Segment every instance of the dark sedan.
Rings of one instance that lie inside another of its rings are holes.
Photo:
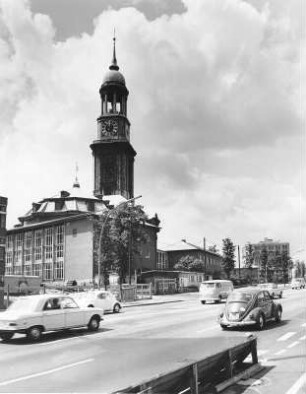
[[[257,329],[262,330],[267,322],[273,320],[277,322],[281,320],[282,314],[282,308],[281,304],[274,302],[271,296],[267,290],[249,287],[251,288],[245,288],[235,289],[228,298],[223,312],[219,315],[219,323],[222,329],[233,327],[250,326],[254,325]]]

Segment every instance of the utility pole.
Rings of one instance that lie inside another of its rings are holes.
[[[240,278],[240,247],[238,244],[238,270],[239,280]]]

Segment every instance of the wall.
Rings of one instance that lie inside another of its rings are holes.
[[[65,250],[65,280],[76,280],[93,279],[93,222],[87,219],[82,220],[67,222],[65,230],[66,232],[65,243],[66,241]]]

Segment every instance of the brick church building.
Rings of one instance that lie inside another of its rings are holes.
[[[101,100],[101,113],[97,120],[97,135],[90,146],[94,161],[94,190],[93,195],[83,192],[78,181],[77,177],[70,191],[61,191],[58,195],[33,203],[31,209],[23,216],[19,218],[19,223],[7,231],[5,277],[20,276],[26,278],[39,277],[46,282],[62,282],[70,280],[83,281],[97,281],[97,261],[95,261],[94,245],[96,245],[96,234],[94,217],[98,217],[121,202],[134,197],[134,162],[136,153],[130,141],[130,123],[127,117],[128,99],[129,92],[126,86],[125,79],[117,63],[114,37],[114,42],[112,62],[105,76],[99,91]],[[141,245],[140,255],[133,258],[133,271],[142,271],[156,269],[157,263],[157,235],[160,228],[157,215],[146,222],[145,228],[148,238],[147,242]]]

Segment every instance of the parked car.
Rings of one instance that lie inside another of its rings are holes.
[[[233,327],[250,326],[254,325],[257,329],[262,330],[267,322],[271,320],[279,322],[281,319],[283,310],[281,304],[274,302],[269,292],[259,288],[250,287],[246,288],[235,289],[228,298],[224,309],[218,318],[221,328],[225,329]]]
[[[87,327],[92,331],[98,330],[103,314],[103,310],[99,308],[93,308],[81,307],[69,296],[53,294],[46,294],[44,295],[36,295],[24,297],[20,297],[9,306],[6,311],[0,313],[0,338],[5,341],[11,339],[15,333],[20,333],[25,334],[30,339],[37,342],[41,337],[43,332],[50,331],[55,331],[79,327]]]
[[[102,308],[106,312],[119,313],[122,308],[122,304],[118,300],[114,294],[109,291],[103,290],[96,290],[80,293],[75,294],[74,297],[79,304],[83,306],[91,307],[95,307]]]
[[[221,301],[226,299],[228,296],[233,290],[233,284],[231,281],[227,280],[208,280],[210,281],[205,281],[201,283],[199,290],[200,294],[200,300],[203,305],[207,302],[221,302]]]
[[[261,283],[263,284],[259,284],[259,286],[261,289],[265,289],[265,290],[269,291],[269,292],[273,299],[274,298],[279,297],[277,298],[282,298],[283,292],[283,290],[277,286],[279,285],[275,283]]]
[[[305,288],[305,279],[303,278],[294,278],[291,283],[291,288],[294,289],[301,289]]]

